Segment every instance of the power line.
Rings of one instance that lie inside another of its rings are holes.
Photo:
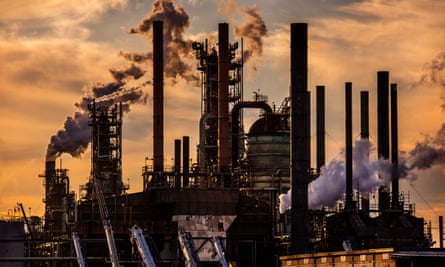
[[[410,183],[410,185],[414,190],[421,198],[431,211],[433,211],[436,216],[440,216],[439,215],[431,206],[426,200],[420,192],[415,188],[414,184],[410,182],[409,185]]]

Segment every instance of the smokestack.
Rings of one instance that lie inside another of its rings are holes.
[[[360,134],[360,138],[368,140],[369,138],[369,92],[367,91],[361,91],[360,94],[360,129],[361,127]],[[361,207],[362,211],[369,211],[369,200],[368,196],[363,196],[361,200]],[[368,156],[365,160],[369,160],[369,153]]]
[[[369,92],[367,91],[361,91],[360,94],[360,122],[361,131],[360,134],[361,139],[369,139]]]
[[[163,104],[163,70],[164,66],[163,57],[163,21],[153,21],[153,168],[154,172],[162,172],[164,169],[164,165],[163,161],[164,155],[163,146],[164,142],[163,131],[164,127],[163,112],[164,109]]]
[[[175,182],[175,186],[176,188],[180,188],[181,182],[180,176],[181,152],[181,140],[179,139],[175,139],[174,142],[174,164]]]
[[[353,186],[352,182],[353,178],[352,169],[353,165],[352,160],[352,82],[345,82],[345,106],[346,104],[345,113],[345,125],[346,157],[346,197],[345,210],[350,211],[354,209],[353,204]]]
[[[443,240],[444,236],[443,229],[443,216],[439,216],[439,248],[442,249],[443,249]]]
[[[398,113],[397,88],[397,84],[391,84],[390,90],[391,100],[391,148],[392,170],[392,198],[393,210],[400,210],[399,203],[399,181],[398,158]]]
[[[378,157],[384,159],[389,159],[389,71],[378,71],[377,74],[377,123],[378,145]],[[384,185],[379,188],[379,210],[385,210],[389,209],[389,198],[388,187]]]
[[[190,140],[189,142],[190,138],[189,136],[183,136],[183,187],[188,187],[189,183],[189,167],[190,151],[189,146]]]
[[[310,98],[307,89],[307,76],[308,72],[307,67],[308,60],[307,45],[308,25],[304,23],[293,23],[291,26],[291,49],[290,53],[291,63],[291,84],[290,88],[291,104],[291,109],[290,114],[291,118],[290,137],[290,160],[292,197],[291,201],[292,205],[291,216],[291,253],[303,253],[308,250],[309,240],[308,188],[308,180],[310,165]]]
[[[317,136],[316,142],[317,152],[317,171],[320,172],[321,167],[325,165],[326,152],[325,151],[325,86],[320,85],[316,87],[316,109],[317,113],[316,116],[316,120],[317,130],[316,128]]]
[[[378,157],[382,157],[385,159],[389,159],[389,71],[379,71],[377,78],[377,83],[378,88],[377,93],[378,100],[377,105],[378,129]]]
[[[229,60],[228,27],[228,23],[219,23],[218,48],[218,172],[225,172],[229,171],[228,167],[230,163],[231,148],[230,144],[229,127],[229,121],[228,116],[229,112],[228,101],[228,68]]]

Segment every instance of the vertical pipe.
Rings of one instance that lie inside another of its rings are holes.
[[[174,142],[174,166],[175,182],[175,186],[176,188],[180,188],[181,182],[180,175],[181,169],[180,171],[181,159],[181,140],[179,139],[175,139]]]
[[[321,167],[325,165],[326,154],[325,145],[325,86],[320,85],[316,87],[316,123],[317,127],[316,132],[317,132],[316,136],[317,136],[316,142],[317,152],[316,156],[317,158],[317,170],[320,171]]]
[[[378,71],[377,74],[377,116],[378,152],[378,158],[389,159],[389,71]],[[390,204],[389,199],[388,187],[384,185],[379,188],[379,210],[386,210],[390,208],[389,205]]]
[[[360,94],[360,138],[363,140],[369,140],[369,92],[367,91],[361,91]],[[364,212],[369,210],[369,196],[367,195],[362,195],[361,204],[361,208]],[[365,159],[366,160],[370,159],[369,158],[369,153]],[[357,183],[358,191],[360,191],[359,183],[358,185]]]
[[[352,172],[352,114],[352,82],[345,82],[345,106],[346,104],[345,113],[345,130],[346,152],[346,200],[345,207],[346,211],[350,211],[354,209],[353,204],[353,195]]]
[[[369,92],[367,91],[361,91],[360,94],[360,122],[361,131],[360,134],[361,139],[369,139]]]
[[[183,136],[183,187],[188,187],[189,183],[189,169],[190,151],[189,146],[190,141],[190,137],[188,136]]]
[[[230,143],[228,109],[228,70],[229,58],[228,27],[228,23],[219,23],[218,48],[218,172],[225,172],[229,170],[231,150]]]
[[[378,101],[377,105],[378,125],[378,156],[385,159],[389,159],[389,71],[379,71],[377,78],[377,93]]]
[[[398,112],[397,89],[397,84],[391,84],[390,88],[391,102],[391,148],[392,170],[392,199],[393,209],[396,210],[400,209],[399,204],[399,181],[398,158]]]
[[[163,102],[163,21],[153,21],[153,170],[156,172],[162,172],[164,169],[163,157],[164,157],[163,145],[164,141],[163,132],[164,124],[163,115],[164,111]]]
[[[444,236],[443,229],[443,216],[439,216],[439,246],[442,250],[443,248],[443,240]]]
[[[307,66],[308,60],[307,47],[308,41],[307,37],[308,33],[308,25],[304,23],[293,23],[291,26],[291,34],[290,39],[291,49],[290,53],[291,83],[290,89],[291,103],[291,109],[290,113],[291,119],[291,125],[290,129],[291,137],[290,158],[292,201],[291,220],[291,253],[303,253],[308,250],[309,240],[308,188],[308,180],[310,165],[310,98],[307,89],[307,77],[308,71]]]

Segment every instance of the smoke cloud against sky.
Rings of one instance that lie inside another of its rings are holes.
[[[367,197],[369,193],[372,193],[381,186],[385,186],[390,187],[392,179],[392,162],[387,159],[372,159],[375,150],[368,139],[361,139],[355,141],[353,148],[353,189],[361,193],[363,197]],[[309,199],[308,204],[311,209],[319,209],[325,207],[333,208],[339,200],[343,200],[346,187],[346,176],[344,156],[342,151],[342,159],[334,159],[321,168],[320,176],[308,185]],[[445,138],[439,134],[433,139],[427,138],[427,140],[416,145],[414,149],[407,154],[402,154],[399,156],[398,173],[398,179],[408,179],[410,183],[414,182],[417,178],[416,170],[430,169],[436,164],[444,168],[445,158]],[[280,212],[283,213],[291,206],[291,191],[287,193],[279,196],[280,201]]]
[[[97,83],[85,88],[85,94],[82,98],[81,102],[74,105],[81,110],[75,112],[74,117],[67,117],[64,125],[64,129],[58,131],[56,135],[51,136],[46,155],[46,161],[54,161],[63,153],[67,153],[74,157],[81,157],[88,147],[91,140],[91,128],[89,125],[88,107],[94,100],[96,103],[96,107],[109,107],[115,104],[121,103],[123,112],[129,112],[129,105],[138,102],[144,102],[144,92],[138,87],[126,88],[127,80],[133,79],[136,80],[144,75],[144,71],[135,65],[132,65],[126,69],[121,70],[111,69],[109,70],[115,81],[105,84]]]
[[[261,8],[256,4],[249,8],[244,7],[239,4],[237,0],[229,0],[227,1],[221,1],[218,13],[229,15],[229,21],[234,24],[234,33],[237,38],[242,38],[245,43],[245,47],[243,47],[243,60],[252,71],[256,71],[256,67],[257,63],[251,58],[255,57],[258,61],[263,51],[263,39],[267,33],[267,28],[265,22],[261,16]],[[231,14],[242,15],[242,20],[239,22],[235,20],[236,16]]]
[[[0,19],[0,73],[2,81],[0,85],[1,112],[0,129],[0,212],[10,209],[20,199],[35,215],[43,213],[41,180],[37,176],[44,168],[45,152],[50,136],[57,136],[57,129],[82,129],[85,122],[76,112],[82,113],[82,96],[95,96],[94,90],[109,90],[113,97],[140,92],[139,101],[147,100],[147,105],[131,105],[131,112],[125,113],[123,125],[123,176],[130,180],[131,190],[137,191],[142,188],[140,170],[146,157],[150,158],[152,140],[151,121],[151,46],[150,31],[142,25],[166,13],[175,18],[164,22],[164,40],[172,40],[165,50],[172,65],[166,66],[165,111],[167,118],[165,128],[165,143],[166,160],[173,156],[173,140],[184,135],[191,135],[191,145],[196,145],[200,112],[200,88],[194,84],[199,76],[189,43],[203,40],[217,31],[218,23],[229,22],[231,42],[238,41],[243,34],[246,61],[244,91],[246,101],[258,89],[277,105],[289,93],[289,24],[295,22],[309,22],[309,90],[322,83],[327,89],[326,102],[327,162],[331,162],[342,149],[344,137],[344,103],[343,90],[345,81],[353,82],[353,101],[358,104],[358,91],[364,89],[370,91],[371,143],[375,143],[376,89],[376,71],[387,70],[391,72],[391,82],[399,83],[399,147],[409,159],[411,151],[416,151],[418,158],[432,147],[439,151],[443,147],[433,140],[440,138],[445,118],[443,110],[444,79],[443,70],[445,39],[445,2],[435,0],[413,1],[384,1],[380,0],[358,1],[289,0],[281,1],[202,1],[188,0],[166,1],[121,0],[111,1],[83,1],[50,0],[33,2],[18,0],[0,2],[0,10],[4,11]],[[417,179],[412,182],[434,210],[425,205],[422,199],[413,193],[411,200],[416,202],[416,215],[436,221],[437,214],[445,214],[444,188],[445,180],[439,159],[431,168],[414,171]],[[73,191],[86,181],[90,167],[89,150],[84,142],[72,150],[84,155],[81,159],[62,154],[63,166],[70,169],[69,174]],[[109,70],[129,70],[132,63],[145,74],[138,79],[128,73],[116,72],[113,78]],[[354,117],[354,134],[358,134],[358,117]],[[412,191],[411,186],[401,182],[401,190]],[[220,12],[231,8],[232,12]]]

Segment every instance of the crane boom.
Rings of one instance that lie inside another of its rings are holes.
[[[77,232],[73,232],[72,235],[73,242],[76,254],[77,260],[79,267],[85,267],[87,266],[84,259],[82,252],[79,235],[78,234]]]
[[[131,239],[136,245],[138,249],[138,251],[142,259],[143,263],[145,267],[156,267],[156,264],[153,256],[150,251],[149,247],[143,236],[142,229],[136,225],[134,225],[131,229]]]
[[[110,258],[113,267],[119,267],[121,266],[117,255],[117,251],[113,234],[112,226],[111,223],[103,192],[100,185],[98,180],[94,176],[94,181],[96,196],[98,203],[101,217],[106,237],[109,250]]]
[[[20,208],[23,216],[24,218],[25,223],[28,229],[29,234],[31,239],[32,239],[32,231],[28,220],[22,203],[17,203],[17,204]]]
[[[195,247],[190,232],[180,231],[178,237],[181,249],[186,260],[186,266],[189,267],[200,267],[200,260]]]

